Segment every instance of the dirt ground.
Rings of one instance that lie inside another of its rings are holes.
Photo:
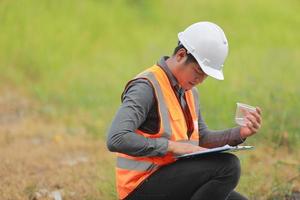
[[[73,128],[70,135],[70,128],[58,123],[54,123],[43,118],[39,115],[33,102],[29,102],[26,98],[8,90],[0,94],[0,200],[51,199],[59,200],[60,198],[67,199],[108,199],[107,190],[113,191],[112,179],[104,170],[114,166],[112,155],[108,153],[103,142],[99,139],[89,137],[84,128]]]

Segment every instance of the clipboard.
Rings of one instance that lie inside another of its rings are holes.
[[[213,148],[202,151],[195,152],[178,156],[175,157],[178,159],[188,158],[200,156],[204,154],[207,154],[221,152],[227,152],[236,151],[245,150],[249,150],[254,148],[254,146],[237,146],[223,145],[225,146]]]

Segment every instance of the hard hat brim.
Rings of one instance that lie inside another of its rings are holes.
[[[206,66],[203,64],[196,58],[195,58],[200,66],[200,67],[207,75],[212,77],[218,80],[224,80],[224,75],[222,69],[221,70],[217,70],[210,67]]]

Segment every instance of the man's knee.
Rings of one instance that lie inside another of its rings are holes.
[[[229,167],[238,171],[240,171],[240,162],[239,158],[235,155],[230,153],[224,153],[225,157],[226,155],[226,159],[228,162],[228,167]]]
[[[229,153],[224,153],[225,170],[226,170],[228,176],[230,176],[232,181],[235,185],[237,185],[240,177],[241,171],[240,161],[238,157],[236,155]]]

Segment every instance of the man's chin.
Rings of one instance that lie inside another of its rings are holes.
[[[191,89],[195,86],[192,85],[190,85],[182,88],[186,91]]]

